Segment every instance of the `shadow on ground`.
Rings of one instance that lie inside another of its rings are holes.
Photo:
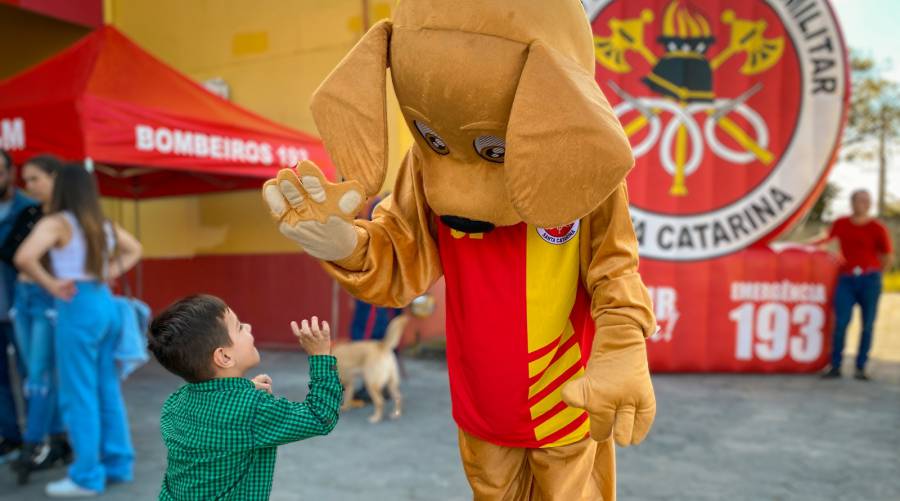
[[[821,381],[811,376],[659,375],[654,378],[658,401],[658,418],[652,434],[642,446],[620,451],[618,468],[620,500],[900,500],[900,364],[875,361],[871,364],[874,381],[866,383],[853,380]],[[403,390],[407,398],[405,417],[373,426],[366,422],[367,408],[345,414],[334,434],[280,448],[272,500],[463,500],[472,498],[458,460],[455,429],[451,419],[445,364],[432,360],[406,360]],[[136,483],[112,486],[102,499],[129,501],[155,499],[165,465],[165,452],[159,437],[158,423],[160,404],[180,383],[152,362],[124,385],[137,452]],[[265,352],[260,370],[273,376],[276,392],[300,400],[306,393],[306,356],[297,353]],[[12,474],[0,470],[0,501],[42,499],[43,484],[62,475],[60,470],[35,475],[31,486],[16,488]]]

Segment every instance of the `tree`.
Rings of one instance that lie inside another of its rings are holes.
[[[808,213],[806,221],[810,223],[814,223],[819,224],[824,223],[827,209],[839,192],[839,188],[837,184],[832,182],[827,182],[821,194]]]
[[[887,147],[900,136],[900,85],[884,77],[883,72],[870,57],[865,56],[857,51],[851,50],[851,67],[852,93],[847,125],[842,144],[843,160],[852,161],[858,159],[877,160],[879,169],[879,179],[877,205],[879,215],[884,215],[886,207],[886,181]]]

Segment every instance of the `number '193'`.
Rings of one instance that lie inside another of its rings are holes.
[[[821,305],[811,304],[799,304],[791,306],[782,303],[768,302],[758,305],[751,303],[744,303],[730,312],[729,318],[736,323],[736,344],[735,355],[737,360],[749,360],[756,359],[769,362],[780,361],[789,355],[791,359],[797,362],[813,362],[820,356],[823,348],[823,328],[825,324],[825,314]],[[797,334],[791,336],[792,326],[798,326]]]

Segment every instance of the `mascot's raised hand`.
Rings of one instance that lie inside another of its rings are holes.
[[[303,161],[294,169],[282,169],[275,179],[268,180],[263,187],[263,196],[273,216],[279,222],[279,229],[282,234],[298,243],[310,256],[327,261],[335,261],[348,257],[356,247],[358,237],[352,222],[364,200],[364,191],[360,183],[353,181],[330,183],[315,164],[309,161]]]

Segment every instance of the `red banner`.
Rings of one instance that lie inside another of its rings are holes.
[[[831,258],[824,253],[793,250],[780,253],[764,247],[804,215],[821,191],[840,142],[849,96],[847,53],[839,27],[827,0],[776,2],[761,0],[584,0],[595,38],[596,77],[633,145],[636,163],[628,179],[632,217],[642,257],[641,274],[651,290],[661,330],[650,341],[650,365],[660,371],[806,372],[820,369],[827,360],[831,315],[830,301],[837,267]]]
[[[766,248],[746,250],[723,258],[697,262],[679,263],[645,259],[641,263],[641,274],[651,293],[660,330],[648,340],[650,367],[656,372],[807,372],[821,369],[828,359],[832,329],[831,300],[837,273],[837,261],[829,253],[796,248],[779,252]]]

